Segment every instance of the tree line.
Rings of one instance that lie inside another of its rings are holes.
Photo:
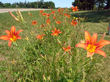
[[[77,7],[81,10],[90,10],[99,9],[97,10],[104,9],[110,9],[110,0],[76,0],[71,4],[74,6],[79,6]]]
[[[55,6],[54,2],[50,1],[48,2],[27,2],[29,3],[23,2],[25,3],[22,2],[10,4],[11,3],[4,3],[0,2],[0,8],[55,8]]]

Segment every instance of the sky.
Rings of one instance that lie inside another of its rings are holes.
[[[68,7],[68,8],[72,6],[72,2],[74,2],[74,0],[43,0],[46,1],[53,1],[55,3],[55,7]],[[0,0],[0,2],[5,3],[10,3],[21,2],[25,2],[25,0]],[[33,2],[38,0],[26,0],[26,2]]]

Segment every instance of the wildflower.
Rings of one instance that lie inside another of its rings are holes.
[[[40,13],[43,13],[43,10],[40,10]]]
[[[42,24],[41,23],[40,27],[44,27],[46,25]]]
[[[34,19],[32,22],[32,25],[36,25],[37,23],[36,19],[35,21]]]
[[[46,14],[47,18],[48,17],[52,14]]]
[[[66,49],[64,46],[63,49],[65,52],[69,52],[71,50],[71,46],[67,46]]]
[[[37,35],[36,38],[39,39],[44,39],[42,38],[46,35],[44,34],[40,35]]]
[[[55,15],[53,18],[54,19],[56,19]]]
[[[71,25],[76,26],[77,24],[77,20],[72,20]]]
[[[47,24],[50,24],[50,20],[49,17],[46,21]]]
[[[59,8],[58,11],[60,13],[64,11],[64,9],[63,8]]]
[[[97,42],[97,33],[94,33],[92,37],[87,30],[86,32],[85,30],[85,43],[80,43],[76,44],[76,47],[80,47],[85,49],[86,51],[87,49],[87,57],[92,57],[94,54],[95,53],[99,54],[105,57],[106,57],[106,56],[105,52],[101,50],[102,47],[106,45],[110,44],[110,41],[109,41],[102,39],[101,40]]]
[[[64,16],[68,17],[69,19],[71,15],[70,15],[66,13],[64,13]]]
[[[46,16],[48,14],[46,13],[42,13],[43,16]]]
[[[18,9],[16,12],[17,16],[16,16],[11,12],[9,10],[9,14],[17,21],[20,22],[24,22],[24,19],[20,11]]]
[[[61,24],[61,21],[56,21],[56,24]]]
[[[6,35],[4,35],[0,37],[0,39],[5,40],[9,40],[8,45],[9,46],[11,46],[11,43],[16,41],[17,39],[21,39],[21,36],[20,38],[19,33],[23,31],[24,30],[20,30],[16,32],[15,26],[12,26],[10,31],[8,30],[4,31],[8,34]]]
[[[59,14],[61,12],[61,8],[59,8],[58,10]]]
[[[63,33],[58,29],[57,31],[56,27],[54,31],[52,29],[52,34],[50,35],[57,36],[61,33]]]
[[[74,11],[78,11],[78,7],[77,6],[73,7],[72,5],[72,10]]]
[[[52,11],[51,14],[54,14],[55,12],[56,11]]]

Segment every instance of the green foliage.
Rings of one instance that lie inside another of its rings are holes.
[[[96,6],[98,10],[103,9],[109,9],[110,7],[110,0],[75,0],[72,4],[72,5],[77,6],[78,6],[80,10],[91,10],[96,9]],[[106,5],[105,6],[105,4],[106,4]],[[94,7],[95,7],[95,8],[94,9]]]
[[[4,4],[0,2],[0,7],[7,8],[55,8],[55,4],[51,1],[47,2],[31,2],[25,3],[27,2],[23,3],[24,2],[9,4],[11,3],[4,3]]]

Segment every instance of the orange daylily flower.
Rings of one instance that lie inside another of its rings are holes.
[[[49,17],[46,21],[47,24],[50,24],[50,20]]]
[[[60,13],[64,11],[64,9],[63,8],[59,8],[58,11]]]
[[[61,21],[56,21],[56,24],[61,24]]]
[[[72,20],[71,25],[76,26],[77,24],[77,20]]]
[[[51,14],[55,14],[55,11],[52,11]]]
[[[68,17],[69,19],[71,15],[70,15],[66,13],[64,13],[64,16]]]
[[[14,42],[18,39],[22,39],[21,38],[19,35],[19,33],[23,31],[24,30],[20,30],[16,32],[15,26],[12,26],[10,31],[8,30],[4,31],[8,34],[6,35],[4,35],[0,37],[0,39],[5,40],[9,40],[8,45],[10,47],[12,42]]]
[[[46,14],[47,18],[48,17],[52,14]]]
[[[53,18],[54,19],[56,19],[55,15]]]
[[[73,7],[72,5],[72,10],[74,11],[78,11],[78,7],[77,6]]]
[[[61,12],[61,8],[60,9],[59,7],[58,12]]]
[[[43,10],[40,10],[40,13],[43,13]]]
[[[48,14],[46,13],[42,13],[43,16],[46,16]]]
[[[32,25],[36,25],[37,23],[36,19],[35,21],[34,19],[32,22]]]
[[[71,50],[71,46],[67,46],[66,49],[64,46],[63,49],[65,52],[69,52]]]
[[[39,39],[44,39],[42,38],[46,35],[44,34],[40,35],[37,35],[36,38]]]
[[[60,30],[55,28],[55,30],[52,30],[52,34],[50,35],[54,36],[58,36],[61,32],[62,33]]]
[[[46,25],[42,24],[41,23],[40,27],[44,27]]]
[[[110,44],[110,41],[109,41],[102,39],[101,40],[97,42],[97,33],[94,33],[92,37],[87,30],[86,32],[85,30],[85,42],[81,43],[83,42],[76,44],[76,47],[80,47],[85,49],[86,51],[87,49],[87,57],[92,57],[94,54],[95,53],[99,54],[105,57],[106,57],[106,56],[105,52],[101,50],[102,47],[106,45]]]

